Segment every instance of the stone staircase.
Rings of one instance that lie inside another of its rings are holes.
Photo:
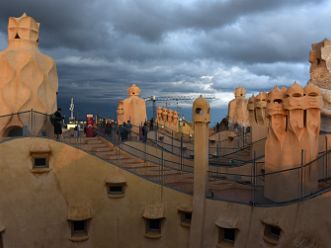
[[[160,165],[161,164],[146,161],[127,152],[114,145],[106,139],[99,136],[92,138],[81,138],[78,142],[74,140],[69,141],[67,139],[65,142],[71,145],[79,148],[94,156],[95,156],[109,163],[155,183],[159,184],[161,186],[166,186],[185,193],[193,194],[193,188],[194,176],[192,172],[185,172]],[[232,180],[209,177],[207,196],[216,199],[225,199],[235,201],[239,201],[249,202],[252,192],[251,184],[245,185]],[[249,156],[249,150],[245,149],[239,152],[241,156]]]
[[[164,167],[158,164],[145,161],[144,160],[131,155],[122,150],[118,147],[114,146],[111,142],[101,137],[97,136],[98,137],[88,138],[83,137],[79,139],[79,143],[77,140],[73,139],[66,140],[66,144],[67,143],[73,146],[78,147],[88,153],[98,157],[101,159],[135,174],[142,177],[159,184],[165,185],[187,193],[192,193],[193,189],[193,173],[186,173],[176,170]]]

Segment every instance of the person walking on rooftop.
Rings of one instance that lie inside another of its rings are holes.
[[[111,123],[107,120],[106,124],[105,125],[105,134],[108,136],[112,135],[111,134],[111,130],[112,132],[111,127],[112,129]]]
[[[154,129],[154,118],[151,118],[150,123],[150,131],[153,131]]]
[[[146,143],[147,141],[148,128],[147,123],[146,120],[142,128],[142,134],[143,142]]]
[[[126,122],[124,122],[120,128],[120,133],[121,141],[127,141],[128,139],[128,134],[129,134]]]
[[[80,125],[78,122],[74,128],[74,136],[76,140],[77,144],[78,143],[80,136]]]
[[[126,126],[127,127],[128,135],[128,139],[131,140],[131,137],[132,125],[130,120],[128,120],[128,122]]]
[[[59,140],[59,139],[62,134],[62,125],[64,117],[62,116],[61,112],[61,108],[58,108],[57,110],[52,116],[53,121],[52,121],[54,128],[54,133],[56,137],[57,140]]]

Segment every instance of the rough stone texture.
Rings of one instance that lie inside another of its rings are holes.
[[[140,88],[134,84],[132,84],[128,89],[128,97],[122,101],[120,101],[117,110],[118,115],[117,117],[119,125],[130,120],[130,121],[134,128],[139,126],[141,125],[147,120],[146,107],[145,101],[141,98],[139,96],[140,92]]]
[[[321,130],[327,132],[331,132],[331,41],[326,39],[321,42],[313,44],[310,52],[309,61],[311,63],[310,74],[310,78],[309,83],[315,84],[321,89],[321,93],[323,98],[323,103],[324,105],[321,111],[322,117]]]
[[[303,89],[299,84],[295,83],[287,90],[284,88],[280,89],[276,87],[268,94],[267,114],[270,121],[265,150],[265,165],[266,173],[294,168],[307,163],[315,159],[318,155],[320,124],[320,109],[322,105],[322,99],[319,88],[310,83]],[[269,198],[275,201],[284,201],[293,199],[298,197],[301,192],[300,183],[299,185],[300,178],[298,170],[294,170],[265,177],[265,195]],[[317,181],[318,171],[312,166],[304,170],[304,188],[306,194],[317,189]],[[275,192],[275,188],[280,189]]]
[[[243,127],[245,127],[249,126],[249,116],[247,108],[248,101],[245,97],[246,91],[243,87],[239,87],[237,88],[236,88],[234,93],[235,97],[236,98],[229,102],[228,109],[228,116],[229,124],[233,126],[233,125],[237,124]]]
[[[50,114],[55,112],[57,107],[56,95],[58,88],[58,81],[56,65],[51,58],[41,53],[38,48],[39,36],[39,24],[32,18],[24,14],[18,18],[10,17],[8,25],[8,47],[0,53],[0,115],[10,114],[33,109],[42,113]],[[13,115],[0,119],[0,136],[6,136],[11,127],[17,127],[21,128],[28,123],[29,119],[17,115]],[[45,116],[41,116],[35,121],[32,133],[36,133],[42,129],[46,118]]]
[[[3,247],[66,248],[75,248],[142,247],[158,248],[165,247],[188,247],[189,229],[181,226],[178,222],[178,206],[191,206],[191,196],[166,188],[161,191],[160,186],[145,179],[141,178],[80,150],[62,143],[43,138],[20,138],[0,144],[0,186],[1,190],[0,209],[0,224],[4,229],[3,236]],[[158,240],[145,238],[145,222],[142,215],[146,206],[159,203],[162,193],[166,219],[162,225],[162,235]],[[87,240],[80,242],[71,241],[71,230],[68,219],[72,219],[70,212],[71,206],[79,207],[82,211],[86,206],[90,207],[92,218],[89,223]],[[50,149],[49,165],[50,169],[47,173],[37,174],[32,171],[31,149],[40,153],[44,150],[34,147],[46,147]],[[127,187],[123,198],[108,198],[106,183],[114,178],[120,177],[125,179]]]
[[[203,247],[204,233],[205,211],[206,205],[206,201],[205,197],[207,192],[208,172],[208,139],[209,133],[208,126],[210,122],[210,107],[207,101],[204,98],[200,97],[194,101],[192,109],[192,119],[194,123],[194,169],[193,200],[193,213],[191,226],[190,231],[190,248],[198,248]]]
[[[263,92],[260,92],[257,96],[253,96],[248,99],[248,103],[247,107],[249,114],[249,121],[251,128],[251,132],[252,142],[254,142],[262,139],[266,137],[268,128],[269,121],[266,115],[267,97],[267,93]]]
[[[21,138],[0,143],[0,186],[2,194],[0,201],[0,231],[4,230],[2,236],[5,247],[34,247],[39,248],[46,247],[53,248],[96,247],[100,248],[113,247],[146,247],[161,248],[188,247],[190,228],[181,226],[178,210],[182,206],[192,206],[192,196],[159,185],[121,169],[81,150],[55,141],[42,138]],[[256,207],[248,205],[211,199],[205,199],[205,209],[202,247],[210,248],[221,247],[230,247],[225,243],[219,244],[219,227],[229,227],[238,229],[233,247],[240,248],[272,247],[264,239],[264,223],[277,226],[282,230],[280,238],[274,247],[304,248],[329,248],[331,241],[330,231],[331,221],[331,192],[327,191],[311,199],[274,207]],[[69,240],[71,231],[68,221],[68,210],[71,205],[80,206],[89,206],[92,212],[92,218],[89,224],[89,239],[82,242],[73,242]],[[164,215],[165,219],[162,225],[162,236],[157,240],[144,237],[145,223],[142,217],[145,207],[160,202],[161,198],[164,205]],[[31,170],[32,166],[31,151],[44,151],[45,146],[51,150],[49,164],[51,170],[44,174],[34,174]],[[124,198],[112,199],[108,197],[105,184],[109,179],[116,177],[124,178],[127,185]],[[222,226],[219,220],[227,221],[227,226]]]

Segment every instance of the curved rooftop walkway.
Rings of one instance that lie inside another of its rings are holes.
[[[263,163],[256,159],[242,166],[209,166],[208,177],[208,183],[206,197],[211,199],[248,204],[259,206],[273,206],[293,203],[302,201],[319,195],[331,189],[331,149],[320,153],[317,159],[306,164],[302,163],[290,169],[279,171],[266,173],[264,167]],[[168,158],[173,154],[157,148],[158,152],[150,153],[145,150],[147,146],[142,149],[137,149],[137,145],[129,142],[120,142],[116,145],[108,139],[104,137],[84,138],[86,137],[74,138],[69,131],[67,136],[59,141],[86,151],[90,154],[121,168],[162,186],[169,187],[187,194],[192,194],[193,186],[193,164],[185,164],[183,157],[176,161]],[[300,190],[291,200],[280,202],[273,202],[264,197],[264,189],[265,181],[270,180],[276,177],[291,178],[297,185]],[[48,120],[49,116],[32,110],[19,113],[15,113],[8,115],[2,116],[2,118],[9,118],[15,114],[19,118],[29,120],[28,125],[20,129],[22,136],[42,137],[47,138],[47,130],[35,132],[34,130],[39,130],[42,125],[47,125],[51,127]],[[319,186],[313,191],[309,190],[309,185],[307,186],[305,182],[305,175],[309,175],[311,171],[317,172],[316,182]],[[2,140],[5,141],[13,139],[13,137],[9,137]],[[36,125],[39,129],[33,129],[34,125]],[[248,152],[239,150],[236,152]],[[234,153],[235,156],[239,155]]]
[[[92,138],[81,138],[78,140],[74,138],[67,138],[63,140],[66,143],[81,149],[110,163],[155,183],[189,194],[193,194],[193,167],[185,166],[183,167],[178,163],[165,159],[165,154],[158,156],[152,156],[139,150],[135,150],[130,144],[130,142],[123,142],[117,147],[108,140],[100,136]],[[311,169],[311,166],[320,166],[327,165],[325,159],[331,156],[331,150],[325,154],[321,154],[318,159],[309,164],[284,171],[266,174],[266,173],[261,174],[257,164],[251,165],[251,174],[229,173],[209,170],[207,198],[258,206],[269,206],[284,205],[308,199],[319,195],[331,189],[331,177],[320,178],[319,182],[319,186],[316,192],[307,194],[300,192],[295,199],[283,202],[274,202],[264,197],[264,185],[265,177],[270,176],[274,176],[287,173],[293,173],[298,176],[298,183],[301,183],[300,178],[300,171],[307,169]],[[144,159],[136,153],[140,152]]]
[[[229,146],[229,138],[223,138],[223,140],[218,140],[216,137],[209,141],[209,165],[212,166],[223,167],[221,166],[230,167],[228,166],[235,167],[253,163],[253,159],[263,161],[264,155],[264,150],[265,138],[264,138],[253,143],[249,143],[250,138],[250,134],[243,135],[236,133],[236,135],[230,138],[234,139]],[[181,137],[179,133],[173,133],[165,132],[165,130],[159,128],[159,129],[148,132],[147,144],[163,150],[174,155],[184,159],[193,161],[194,155],[193,143],[194,141],[192,137]],[[102,135],[103,131],[101,128],[100,132]],[[235,132],[231,131],[234,135]],[[262,147],[264,149],[258,149]]]
[[[141,159],[133,154],[130,142],[120,144],[120,146],[115,146],[109,141],[99,136],[100,137],[88,138],[80,138],[78,141],[74,138],[67,138],[63,140],[66,143],[81,149],[110,163],[144,178],[155,183],[189,194],[193,194],[193,167],[180,168],[179,164],[155,156],[147,155],[145,159]],[[220,179],[216,172],[209,171],[209,178],[207,197],[217,199],[226,199],[227,201],[245,203],[249,204],[252,198],[252,188],[249,183],[243,183],[230,180],[226,180],[224,176]],[[257,187],[256,191],[260,190]]]

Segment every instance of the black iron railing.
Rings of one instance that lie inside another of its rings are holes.
[[[251,158],[247,160],[236,159],[242,164],[222,165],[210,165],[208,171],[208,190],[205,194],[208,198],[258,206],[273,206],[297,202],[317,196],[331,189],[331,152],[328,148],[327,139],[325,139],[325,150],[319,153],[316,159],[307,163],[304,162],[303,155],[305,151],[301,152],[301,162],[291,168],[279,170],[273,170],[264,164],[263,157],[254,150],[254,144],[247,145],[231,153],[223,155],[222,158],[231,159],[236,157],[239,153],[249,150]],[[152,143],[139,141],[139,136],[132,134],[126,141],[121,140],[120,135],[115,133],[111,136],[105,134],[100,127],[96,133],[117,146],[118,151],[112,159],[105,159],[95,152],[85,149],[86,142],[82,142],[83,131],[77,138],[72,132],[64,132],[62,136],[58,141],[74,146],[115,165],[163,186],[169,187],[182,192],[192,194],[193,186],[193,160],[185,157],[183,152],[171,152],[158,142],[157,146]],[[3,141],[10,140],[9,134],[20,136],[35,136],[55,139],[49,115],[32,110],[0,116],[0,124],[2,125]],[[139,158],[142,162],[141,166],[128,166],[130,158],[135,159]],[[258,146],[264,145],[265,140],[260,140]],[[129,155],[122,159],[124,153]],[[183,150],[183,145],[178,147]]]

